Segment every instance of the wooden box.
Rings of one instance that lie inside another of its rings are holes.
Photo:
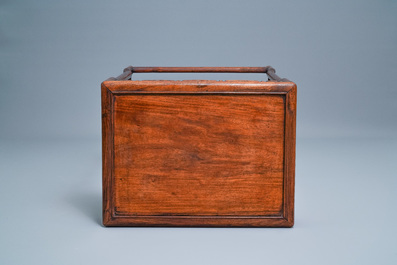
[[[103,222],[105,226],[189,226],[212,227],[292,227],[294,222],[295,127],[296,117],[296,84],[278,77],[272,67],[128,67],[118,78],[111,78],[102,83],[103,169]],[[267,73],[269,81],[228,81],[194,80],[175,81],[157,80],[131,81],[131,74],[146,72],[228,72]]]

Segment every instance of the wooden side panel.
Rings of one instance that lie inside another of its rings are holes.
[[[105,225],[111,222],[112,218],[113,198],[113,187],[112,182],[113,172],[113,134],[112,111],[112,92],[102,83],[101,87],[101,91],[102,123],[102,161],[103,181],[102,185],[103,189],[103,222]]]
[[[284,101],[282,96],[184,95],[128,95],[116,97],[114,110],[115,196],[115,206],[118,213],[138,215],[282,215],[283,189],[284,125]]]
[[[297,95],[297,88],[294,83],[286,95],[285,127],[285,143],[284,184],[284,218],[286,219],[288,226],[292,227],[294,223],[294,214],[295,180],[295,172],[296,138],[296,117]]]
[[[213,226],[292,227],[294,217],[295,124],[296,110],[296,85],[291,82],[278,83],[274,82],[191,81],[105,81],[102,87],[103,165],[103,216],[105,226]]]

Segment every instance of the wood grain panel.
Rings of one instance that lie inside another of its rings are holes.
[[[296,84],[289,82],[233,81],[190,80],[180,81],[158,80],[146,81],[106,81],[102,83],[103,175],[103,223],[107,226],[194,226],[223,227],[227,226],[256,227],[292,227],[294,222],[295,127],[296,117]]]
[[[186,96],[131,95],[129,96],[117,96],[114,103],[115,185],[115,205],[117,212],[135,215],[281,215],[283,186],[284,122],[284,101],[282,96],[237,96],[228,95],[222,96],[204,95]]]

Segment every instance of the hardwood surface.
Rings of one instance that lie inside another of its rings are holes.
[[[105,81],[102,85],[103,145],[103,175],[104,225],[109,226],[226,226],[289,227],[293,226],[296,93],[296,85],[291,82],[225,81],[188,80],[184,81],[156,81]]]
[[[132,96],[116,96],[114,104],[114,127],[115,179],[114,183],[115,195],[116,212],[137,215],[280,215],[282,210],[284,115],[284,102],[281,96],[263,97],[265,96],[207,95],[136,95]]]

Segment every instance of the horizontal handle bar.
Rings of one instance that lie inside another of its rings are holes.
[[[110,78],[107,80],[130,80],[133,73],[267,73],[269,80],[280,81],[289,81],[286,79],[282,79],[275,74],[275,69],[270,66],[260,67],[136,67],[130,66],[124,69],[123,74],[115,78]]]
[[[152,72],[163,73],[266,73],[269,67],[267,66],[265,67],[131,67],[125,68],[133,73],[148,73]]]

